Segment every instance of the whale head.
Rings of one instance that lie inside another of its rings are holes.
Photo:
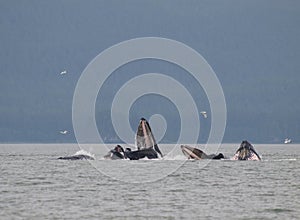
[[[147,149],[153,148],[162,158],[163,156],[163,155],[158,147],[150,126],[148,122],[145,118],[141,118],[140,120],[136,134],[135,141],[136,146],[138,150]]]
[[[188,157],[188,159],[194,159],[199,160],[204,158],[202,157],[206,157],[206,154],[202,151],[199,149],[195,148],[185,145],[181,145],[181,149],[184,155]]]
[[[261,160],[260,156],[258,154],[255,150],[253,146],[247,141],[245,140],[244,142],[243,140],[240,146],[236,152],[232,159],[235,160]]]
[[[108,152],[108,154],[103,157],[106,159],[113,159],[111,160],[120,159],[124,159],[124,152],[125,152],[123,148],[124,147],[122,147],[119,145],[117,145],[114,149]]]

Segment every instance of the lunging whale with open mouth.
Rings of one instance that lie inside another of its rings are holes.
[[[261,160],[261,159],[257,152],[255,151],[253,146],[247,141],[242,141],[241,145],[240,146],[233,157],[230,159],[235,160]]]
[[[118,145],[106,155],[103,157],[106,159],[123,159],[138,160],[143,158],[154,159],[158,158],[163,156],[155,140],[154,136],[152,132],[149,124],[146,119],[142,118],[140,120],[135,139],[137,150],[132,151],[130,148],[126,148],[125,152],[124,149],[119,145]]]
[[[188,159],[193,159],[197,160],[206,159],[220,159],[224,158],[224,155],[221,153],[217,154],[219,155],[214,154],[210,154],[210,155],[205,154],[202,150],[192,147],[185,145],[181,145],[181,149],[184,155],[188,157]]]

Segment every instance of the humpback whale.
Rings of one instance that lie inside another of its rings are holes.
[[[184,155],[188,157],[188,159],[193,159],[197,160],[206,159],[220,159],[224,158],[224,155],[221,153],[217,154],[219,155],[214,154],[210,154],[210,155],[205,154],[202,150],[185,145],[181,145],[181,149]]]
[[[245,140],[244,142],[243,140],[240,146],[233,157],[230,159],[235,160],[261,160],[260,156],[258,154],[254,149],[254,148],[249,142]]]
[[[118,145],[106,155],[103,157],[106,159],[123,159],[138,160],[143,158],[154,159],[161,157],[163,157],[163,155],[160,150],[155,140],[154,136],[152,132],[149,124],[146,119],[142,118],[141,117],[138,127],[135,138],[135,145],[137,149],[137,150],[132,151],[130,148],[126,148],[125,152],[124,149],[119,145]]]
[[[91,153],[84,151],[86,150],[81,150],[77,152],[73,155],[69,156],[58,157],[57,159],[64,160],[82,160],[84,159],[89,160],[93,160],[95,159],[94,155],[90,154]]]
[[[89,160],[87,159],[92,160],[94,160],[94,157],[88,155],[82,154],[76,154],[74,155],[62,157],[60,157],[57,159],[64,160],[80,160],[84,159]]]
[[[125,159],[124,149],[119,145],[117,145],[114,149],[110,150],[107,155],[104,156],[105,159],[110,159],[114,160],[119,159]]]

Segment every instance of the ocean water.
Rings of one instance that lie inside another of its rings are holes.
[[[95,145],[82,147],[87,151],[95,156],[95,161],[82,160],[78,161],[71,161],[57,160],[58,156],[72,155],[81,149],[75,144],[0,144],[0,219],[300,219],[300,145],[293,144],[285,145],[254,145],[255,149],[262,157],[262,161],[205,160],[200,161],[186,160],[179,150],[179,146],[165,145],[160,145],[160,149],[168,156],[161,160],[119,161],[102,160],[103,155],[114,146]],[[217,150],[229,157],[233,155],[239,144],[223,144]],[[203,147],[199,145],[205,152],[210,153],[216,149],[210,146]]]

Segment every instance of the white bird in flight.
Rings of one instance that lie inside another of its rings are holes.
[[[60,75],[63,75],[67,73],[67,71],[65,70],[61,72],[60,71]]]
[[[207,112],[206,111],[202,111],[200,112],[204,118],[207,118]]]
[[[292,142],[292,140],[288,138],[287,137],[284,141],[285,144],[288,144]]]
[[[63,130],[65,131],[60,131],[60,134],[66,135],[68,132],[67,130]]]

